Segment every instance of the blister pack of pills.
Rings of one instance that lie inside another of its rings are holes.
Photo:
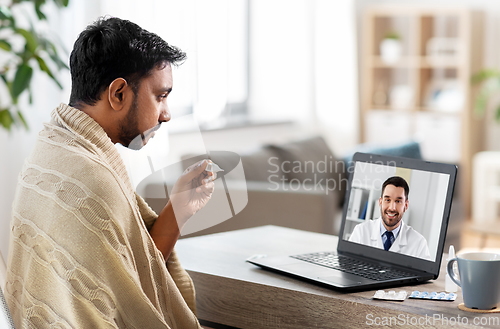
[[[425,291],[423,292],[418,291],[414,291],[410,294],[409,298],[420,299],[432,300],[447,301],[453,301],[457,298],[457,294],[453,293],[437,292],[432,292],[430,293]]]
[[[374,294],[373,299],[387,300],[394,301],[403,301],[405,300],[407,296],[407,292],[405,291],[400,291],[396,293],[397,292],[392,290],[387,292],[383,290],[379,290]]]
[[[225,171],[216,164],[211,162],[210,161],[205,169],[205,170],[209,172],[214,172],[214,173],[222,171]]]

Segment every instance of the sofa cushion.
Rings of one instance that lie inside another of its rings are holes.
[[[278,157],[269,146],[265,146],[254,152],[243,154],[241,156],[243,166],[246,180],[251,181],[263,181],[268,182],[273,179],[274,175],[282,177],[283,173],[281,167],[274,159]]]
[[[279,145],[271,145],[270,147],[280,159],[282,169],[289,183],[293,185],[312,184],[316,186],[321,185],[329,193],[336,193],[342,205],[347,184],[347,171],[345,167],[345,163],[334,156],[324,139],[320,136],[316,136],[310,138]]]
[[[383,146],[375,144],[370,144],[368,143],[359,145],[349,152],[342,158],[345,162],[350,164],[352,160],[354,153],[358,152],[393,156],[411,158],[418,159],[422,159],[422,156],[419,143],[415,141],[406,142],[388,146]]]
[[[274,159],[278,157],[276,155],[269,147],[265,146],[253,151],[249,151],[238,156],[241,158],[246,181],[256,181],[269,182],[271,174],[272,175],[282,176],[281,166],[277,165]],[[235,159],[236,153],[230,152],[225,152],[211,151],[210,153],[212,161],[217,164],[223,169],[234,168],[239,159]],[[182,166],[184,169],[198,161],[208,158],[208,155],[201,155],[187,154],[182,157]]]

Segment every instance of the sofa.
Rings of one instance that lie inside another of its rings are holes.
[[[274,144],[264,145],[255,151],[239,155],[244,172],[248,201],[245,208],[231,218],[219,224],[183,237],[187,237],[247,228],[270,224],[321,233],[338,234],[348,180],[348,170],[354,151],[359,151],[408,157],[421,158],[419,144],[414,142],[383,148],[372,145],[360,145],[341,158],[334,154],[320,135],[282,144]],[[211,152],[211,159],[223,168],[231,168],[235,157],[223,152]],[[161,200],[149,198],[146,193],[145,200],[158,214],[166,203],[166,199]],[[199,160],[203,156],[185,155],[182,161],[183,169]],[[150,182],[146,190],[162,189],[162,183]]]

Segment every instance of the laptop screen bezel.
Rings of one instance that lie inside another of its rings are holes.
[[[349,168],[355,168],[356,162],[372,163],[393,166],[411,169],[445,174],[449,174],[449,182],[445,202],[438,245],[437,246],[436,260],[431,261],[409,256],[402,254],[360,244],[348,241],[344,239],[344,231],[346,224],[347,211],[354,172],[350,172],[347,188],[337,249],[338,253],[347,253],[364,257],[368,257],[375,260],[398,265],[404,267],[422,271],[433,274],[434,278],[438,277],[449,219],[457,172],[457,166],[452,164],[439,163],[415,159],[381,155],[357,152],[353,155],[352,164],[349,164]]]

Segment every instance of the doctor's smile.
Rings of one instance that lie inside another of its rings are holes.
[[[399,220],[403,217],[399,215],[399,212],[391,212],[385,211],[384,221],[385,225],[389,227],[393,227],[399,224]]]
[[[391,213],[386,212],[386,216],[387,215],[391,218],[396,218],[398,214],[397,212],[395,213],[389,214]]]

